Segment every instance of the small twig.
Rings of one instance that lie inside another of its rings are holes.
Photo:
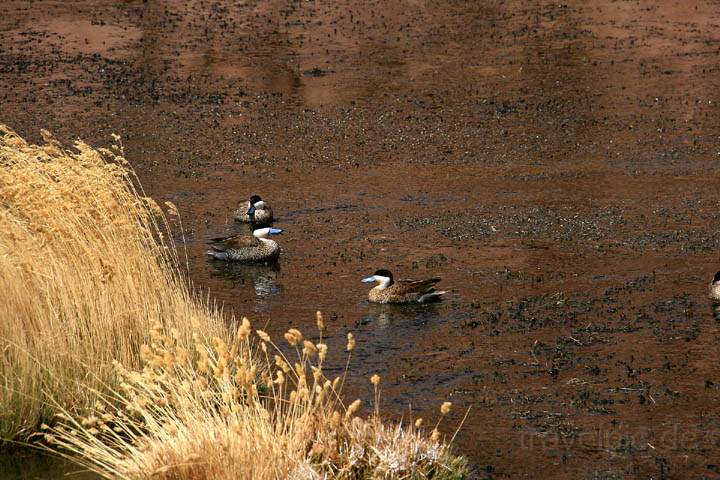
[[[534,352],[536,345],[537,347],[538,341],[537,339],[536,339],[531,350],[531,354],[534,359],[535,360],[534,365],[540,365],[539,361],[536,356]]]

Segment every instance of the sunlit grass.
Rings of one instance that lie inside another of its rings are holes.
[[[250,323],[245,320],[232,344],[196,335],[191,344],[156,329],[151,345],[143,347],[144,369],[130,370],[116,364],[120,388],[104,398],[93,413],[81,419],[62,415],[62,421],[46,430],[45,438],[49,445],[81,461],[89,469],[112,479],[286,479],[429,478],[438,479],[461,478],[466,471],[464,461],[451,455],[448,446],[439,441],[437,426],[428,436],[412,426],[388,426],[380,420],[377,404],[368,418],[359,417],[361,403],[358,399],[345,407],[340,397],[341,377],[328,378],[323,368],[327,347],[323,340],[309,341],[293,328],[285,336],[292,353],[286,357],[265,332],[259,332],[260,351],[252,356]],[[377,391],[381,379],[374,375],[371,380]],[[450,404],[446,403],[440,408],[443,416],[449,412]]]
[[[136,182],[119,149],[97,151],[79,142],[73,151],[65,150],[47,134],[45,146],[31,145],[0,124],[0,316],[0,435],[13,438],[36,428],[40,422],[54,411],[47,399],[69,410],[92,406],[98,390],[111,379],[113,359],[133,368],[140,365],[139,345],[149,341],[150,328],[157,324],[175,328],[184,336],[191,335],[191,324],[201,324],[205,333],[227,339],[221,314],[195,300],[179,274],[178,261],[161,208],[135,188]]]
[[[214,479],[247,478],[462,478],[466,471],[463,459],[452,455],[437,428],[421,431],[419,422],[404,426],[384,424],[379,413],[379,375],[371,378],[376,403],[365,418],[359,400],[347,404],[340,399],[345,377],[328,379],[323,367],[327,353],[322,316],[317,314],[318,338],[311,341],[293,328],[284,335],[292,355],[285,355],[264,331],[252,332],[247,319],[238,325],[195,296],[184,277],[165,214],[157,204],[144,196],[118,145],[110,150],[95,150],[80,142],[69,152],[45,133],[46,145],[31,145],[0,124],[0,386],[0,433],[6,437],[26,437],[42,428],[43,434],[34,436],[46,447],[108,478]],[[356,340],[348,333],[346,351],[353,352]],[[440,408],[441,418],[451,409],[447,403]],[[167,210],[176,217],[176,208],[168,203]]]

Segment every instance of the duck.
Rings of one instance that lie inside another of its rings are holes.
[[[269,205],[258,195],[252,195],[248,201],[244,201],[239,202],[237,208],[234,213],[234,220],[245,223],[268,223],[273,221],[273,212]]]
[[[709,285],[709,297],[716,302],[720,303],[720,271],[718,271]]]
[[[379,269],[371,276],[362,279],[362,283],[378,283],[378,285],[371,289],[368,294],[369,302],[387,304],[387,303],[398,304],[421,303],[428,303],[440,300],[445,291],[436,291],[434,285],[440,281],[440,277],[433,277],[429,279],[416,281],[412,280],[402,280],[394,281],[392,273],[386,269]]]
[[[275,241],[268,238],[269,235],[277,235],[283,232],[283,229],[268,227],[254,229],[252,236],[243,234],[226,237],[213,238],[209,242],[211,249],[206,252],[208,256],[218,260],[248,263],[269,262],[277,259],[280,253],[280,249],[278,245]]]

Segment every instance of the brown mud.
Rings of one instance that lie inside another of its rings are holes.
[[[720,327],[706,298],[706,284],[720,266],[719,132],[720,6],[712,2],[581,2],[367,1],[95,1],[8,1],[0,5],[0,119],[35,141],[44,127],[68,143],[77,137],[106,147],[117,132],[149,195],[176,203],[182,213],[192,281],[238,315],[246,315],[278,337],[291,325],[312,333],[316,309],[325,312],[336,369],[341,370],[344,332],[352,330],[359,340],[350,371],[349,394],[371,399],[369,375],[382,375],[383,410],[396,419],[408,411],[434,421],[441,401],[451,400],[455,407],[442,429],[450,435],[469,407],[470,412],[456,441],[458,451],[471,459],[477,478],[720,478]],[[222,266],[203,258],[205,239],[240,229],[231,221],[235,202],[259,192],[277,211],[283,253],[276,267]],[[358,280],[383,266],[403,277],[441,276],[449,294],[443,303],[424,308],[375,306],[365,302],[366,286]]]

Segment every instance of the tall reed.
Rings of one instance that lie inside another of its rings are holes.
[[[284,353],[265,332],[259,331],[260,352],[251,356],[250,323],[245,318],[233,343],[227,344],[219,338],[209,339],[197,333],[191,343],[181,340],[177,333],[154,332],[153,343],[142,348],[145,365],[142,370],[129,370],[117,363],[116,368],[121,381],[119,389],[104,397],[93,413],[83,418],[60,414],[61,421],[45,428],[48,445],[108,479],[227,480],[242,478],[261,480],[288,479],[352,479],[373,478],[396,479],[460,479],[467,473],[463,459],[452,455],[447,445],[439,441],[437,425],[429,436],[412,426],[387,425],[380,420],[378,406],[380,377],[375,375],[370,379],[375,388],[375,407],[369,417],[361,418],[359,399],[346,406],[341,400],[341,377],[328,378],[323,368],[328,347],[322,339],[311,341],[294,328],[285,334],[291,353]],[[443,416],[449,412],[450,404],[445,402],[440,409]]]
[[[111,380],[114,359],[133,368],[140,365],[139,345],[148,342],[151,327],[164,324],[190,336],[194,322],[210,335],[226,338],[221,314],[194,299],[180,275],[177,256],[162,209],[140,191],[119,145],[110,150],[95,150],[78,141],[73,150],[66,150],[45,131],[45,146],[29,144],[4,125],[0,125],[0,436],[15,437],[32,430],[58,407],[81,410],[94,404],[97,391]]]
[[[44,446],[111,479],[184,479],[279,478],[461,478],[467,472],[463,459],[453,456],[436,428],[426,435],[413,426],[391,426],[381,421],[377,407],[379,376],[372,376],[377,405],[367,418],[358,417],[359,400],[346,405],[341,401],[342,380],[326,378],[323,364],[328,348],[322,339],[323,319],[318,315],[319,341],[311,341],[292,328],[284,337],[298,357],[285,356],[265,332],[257,331],[253,343],[249,321],[226,323],[220,312],[196,298],[183,277],[166,216],[157,204],[144,196],[119,147],[96,150],[78,141],[74,150],[67,150],[44,131],[45,145],[31,145],[0,124],[0,433],[6,437],[29,435],[42,427]],[[356,342],[349,334],[346,348],[351,352]],[[448,413],[449,404],[442,405],[441,415]]]

